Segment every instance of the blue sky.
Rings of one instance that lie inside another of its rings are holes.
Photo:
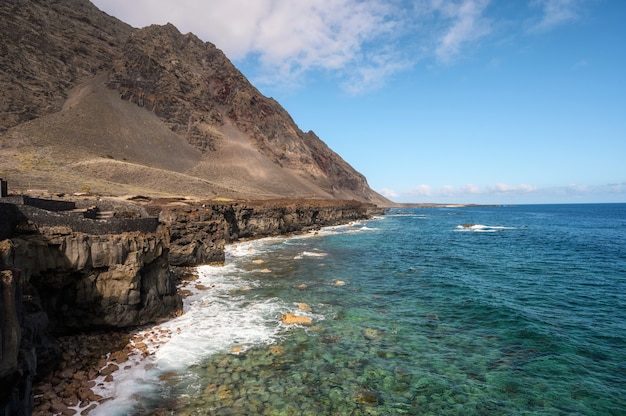
[[[274,97],[286,108],[303,131],[312,130],[348,162],[366,176],[371,187],[397,202],[490,203],[626,202],[626,2],[613,0],[231,0],[94,0],[100,9],[136,27],[171,22],[183,33],[191,32],[219,47],[263,94]]]

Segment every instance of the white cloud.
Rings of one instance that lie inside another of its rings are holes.
[[[575,21],[579,18],[581,4],[581,0],[532,0],[530,6],[541,10],[541,15],[540,20],[531,27],[531,31],[536,32],[545,32],[559,25]]]
[[[457,186],[446,185],[436,188],[423,184],[407,191],[396,191],[387,197],[397,202],[429,202],[452,203],[533,203],[582,202],[590,202],[600,200],[619,202],[626,202],[626,182],[592,186],[588,185],[574,184],[542,188],[528,184],[510,185],[512,184],[499,183],[492,185],[479,186],[472,184]]]
[[[438,39],[435,54],[438,60],[442,62],[449,62],[454,58],[460,54],[462,49],[476,42],[485,36],[491,33],[491,20],[484,16],[485,10],[489,4],[489,0],[464,0],[459,2],[438,0],[432,0],[431,5],[432,10],[441,16],[445,21],[449,22]]]
[[[396,198],[400,196],[397,192],[392,189],[386,188],[384,188],[378,191],[379,193],[387,198],[391,199]]]
[[[366,87],[376,86],[386,77],[405,68],[406,64],[397,48],[387,48],[384,43],[390,39],[400,23],[401,16],[391,3],[374,0],[232,0],[226,1],[208,0],[180,0],[173,2],[166,0],[95,0],[97,5],[135,26],[171,22],[184,32],[192,32],[204,40],[211,42],[224,51],[230,59],[237,60],[252,57],[258,61],[260,73],[257,82],[277,84],[294,84],[308,71],[318,70],[336,72],[341,78],[349,75],[344,84],[349,91],[357,92]]]
[[[401,192],[395,192],[395,195],[389,197],[401,201],[421,202],[425,197],[429,200],[423,202],[437,202],[437,200],[446,201],[452,199],[456,202],[462,202],[473,201],[477,198],[484,199],[499,199],[509,196],[519,196],[533,194],[539,191],[538,187],[526,184],[514,185],[499,183],[494,185],[480,186],[470,183],[458,187],[447,185],[442,186],[438,188],[434,188],[426,184],[422,184],[410,190]]]
[[[426,185],[422,184],[411,190],[402,194],[401,196],[411,195],[418,196],[424,196],[428,197],[433,196],[433,189],[428,185]]]
[[[465,184],[467,185],[463,185],[460,189],[461,192],[471,194],[478,194],[482,193],[482,191],[479,186],[472,184]]]
[[[499,184],[488,186],[484,190],[489,193],[524,193],[535,192],[538,188],[535,186],[526,184],[514,185],[510,185],[501,183],[497,183]]]

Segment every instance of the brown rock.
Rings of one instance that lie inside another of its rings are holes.
[[[90,392],[88,396],[88,400],[94,402],[100,402],[103,398],[102,396],[95,393],[90,389]]]
[[[86,372],[81,370],[82,371],[77,371],[73,374],[72,378],[75,380],[79,381],[83,381],[87,380],[87,374]]]
[[[274,355],[280,355],[284,354],[284,347],[276,345],[273,345],[269,347],[270,352]]]
[[[217,395],[218,399],[222,400],[227,399],[231,397],[233,393],[232,392],[226,385],[220,385],[217,390]]]
[[[74,372],[70,369],[66,369],[57,374],[60,379],[71,379],[73,376]]]
[[[146,343],[142,342],[139,342],[134,345],[134,346],[136,349],[143,353],[147,353],[148,351],[148,347]]]
[[[105,376],[112,374],[114,372],[119,370],[119,366],[113,363],[110,363],[104,368],[100,370],[100,375]]]
[[[93,392],[90,388],[84,387],[80,387],[78,390],[78,398],[82,401],[92,401],[88,399],[93,393]]]
[[[282,315],[281,319],[284,324],[289,325],[299,324],[304,325],[311,325],[312,323],[312,318],[304,316],[297,315],[289,313]]]
[[[312,309],[311,306],[306,303],[299,302],[297,305],[300,311],[301,310],[307,312],[311,312]]]
[[[78,405],[79,401],[77,396],[73,395],[70,397],[66,397],[68,398],[63,399],[63,403],[67,406],[70,407],[74,407]]]
[[[117,363],[122,363],[128,360],[128,351],[122,350],[117,350],[119,351],[112,352],[109,359]]]
[[[43,395],[44,400],[51,402],[55,399],[57,398],[57,394],[54,391],[50,390],[51,391],[46,391]]]
[[[54,413],[62,413],[67,410],[67,406],[60,400],[58,399],[54,399],[50,404],[50,410]]]
[[[80,412],[81,416],[85,416],[89,414],[92,410],[94,410],[97,406],[94,402]]]

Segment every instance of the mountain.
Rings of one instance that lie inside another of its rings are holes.
[[[182,34],[171,24],[136,29],[102,12],[86,0],[3,0],[0,5],[0,176],[9,180],[12,189],[38,188],[56,192],[90,191],[94,193],[119,195],[134,194],[207,198],[269,199],[276,198],[353,199],[386,206],[392,203],[370,189],[364,176],[355,170],[312,132],[303,132],[279,103],[259,92],[218,48],[192,34]]]

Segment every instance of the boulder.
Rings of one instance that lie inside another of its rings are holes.
[[[312,323],[312,318],[306,316],[302,316],[289,313],[282,315],[281,320],[284,324],[289,325],[293,325],[297,324],[304,325],[311,325]]]

